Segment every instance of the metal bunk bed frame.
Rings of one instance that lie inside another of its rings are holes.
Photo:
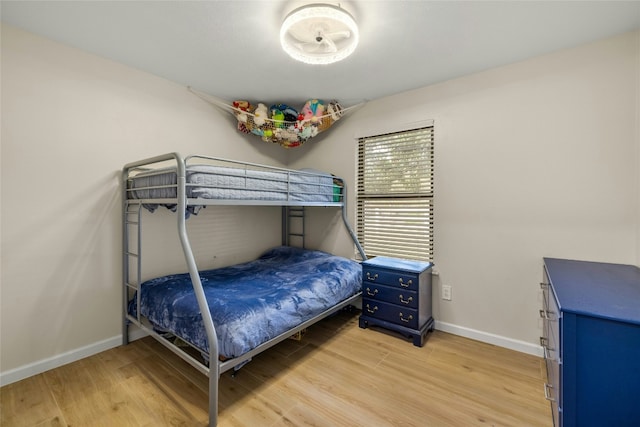
[[[218,384],[220,375],[228,370],[239,367],[251,360],[254,356],[310,326],[320,320],[356,302],[361,297],[359,293],[292,329],[283,333],[236,358],[220,361],[218,357],[218,340],[187,233],[185,213],[188,205],[261,205],[282,206],[282,243],[287,244],[291,236],[304,238],[304,222],[301,233],[292,233],[290,225],[291,218],[304,218],[303,206],[316,206],[337,207],[341,209],[343,222],[362,259],[367,260],[365,253],[348,221],[346,210],[346,185],[342,189],[342,196],[339,202],[315,202],[256,200],[189,199],[186,195],[186,174],[187,162],[193,158],[205,159],[263,168],[263,165],[198,155],[183,157],[178,153],[174,152],[126,164],[122,169],[123,243],[123,346],[129,343],[129,325],[134,324],[209,378],[209,427],[217,427],[218,415]],[[131,290],[138,290],[141,283],[141,267],[142,217],[143,205],[147,203],[166,203],[166,200],[142,199],[130,199],[127,195],[130,190],[128,183],[132,171],[144,169],[152,165],[173,160],[176,166],[177,181],[175,185],[177,192],[177,230],[206,332],[209,345],[208,367],[163,337],[142,321],[139,308],[140,293],[136,292],[138,301],[136,317],[131,316],[127,310]],[[129,227],[137,228],[135,244],[133,248]],[[135,275],[131,272],[132,260],[135,260]],[[273,170],[288,171],[287,169],[268,167]]]

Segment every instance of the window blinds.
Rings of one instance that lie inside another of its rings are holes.
[[[357,230],[358,238],[368,256],[386,256],[426,261],[433,261],[433,253],[434,137],[432,126],[400,132],[360,138],[358,142],[358,173]]]

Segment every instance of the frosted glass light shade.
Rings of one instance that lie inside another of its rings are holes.
[[[353,17],[346,11],[336,6],[321,4],[312,4],[295,9],[285,19],[280,30],[280,39],[283,50],[294,59],[309,64],[330,64],[341,60],[352,54],[358,45],[359,33],[357,25]]]

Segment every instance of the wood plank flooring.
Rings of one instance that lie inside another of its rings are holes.
[[[261,354],[243,368],[235,378],[226,372],[220,380],[219,423],[220,427],[349,426],[396,427],[465,426],[552,426],[550,407],[543,395],[544,361],[539,358],[437,331],[429,335],[423,348],[414,347],[409,340],[379,329],[360,329],[357,322],[358,314],[344,311],[311,327],[301,341],[288,340]],[[128,345],[119,347],[1,388],[0,426],[4,427],[183,426],[206,426],[208,421],[208,379],[151,338],[144,338]]]

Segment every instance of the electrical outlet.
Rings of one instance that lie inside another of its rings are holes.
[[[451,292],[452,290],[450,285],[442,285],[442,299],[445,300],[451,300],[452,298]]]

